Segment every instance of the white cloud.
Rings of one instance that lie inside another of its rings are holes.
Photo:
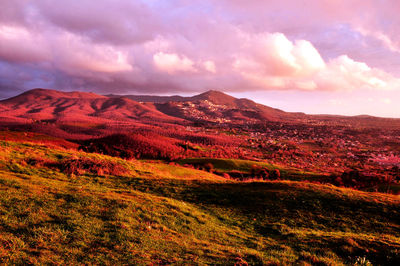
[[[216,67],[214,62],[210,60],[209,60],[207,61],[206,61],[203,63],[204,69],[208,71],[208,72],[215,73],[216,73]]]
[[[281,33],[276,33],[272,34],[266,33],[254,35],[242,33],[246,42],[245,48],[240,51],[236,57],[232,65],[233,69],[252,84],[253,87],[257,87],[261,89],[286,89],[309,90],[327,90],[350,91],[359,89],[380,90],[389,90],[400,89],[400,79],[382,70],[376,68],[372,68],[365,63],[356,61],[345,55],[340,56],[327,62],[323,60],[318,51],[309,41],[303,40],[290,41],[286,36]],[[249,48],[253,48],[251,52]]]
[[[86,71],[110,73],[128,71],[132,70],[133,68],[128,62],[127,57],[127,53],[110,45],[104,44],[94,44],[88,40],[77,35],[65,32],[56,37],[53,41],[52,47],[54,52],[54,62],[56,62],[57,67],[71,73],[75,73],[82,70]]]
[[[305,40],[298,40],[293,43],[283,33],[267,33],[252,35],[241,32],[242,38],[246,40],[246,45],[243,50],[239,52],[233,64],[233,68],[245,78],[251,81],[255,85],[265,89],[278,88],[286,89],[290,86],[294,86],[298,85],[299,89],[310,90],[318,88],[314,81],[305,79],[322,70],[327,66],[315,47],[309,42]]]
[[[166,72],[170,74],[174,74],[178,72],[196,72],[196,69],[194,67],[194,62],[185,56],[180,56],[174,53],[169,53],[159,52],[153,55],[153,61],[156,67],[160,70],[164,72]]]
[[[330,61],[327,65],[326,69],[320,72],[314,77],[321,89],[334,90],[354,90],[359,89],[382,90],[392,90],[400,88],[400,79],[393,76],[379,69],[369,67],[368,65],[362,62],[358,62],[350,58],[346,55],[343,55]]]

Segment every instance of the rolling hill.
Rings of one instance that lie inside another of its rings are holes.
[[[100,123],[147,121],[177,123],[184,120],[195,121],[238,124],[257,123],[268,121],[292,121],[302,118],[305,114],[293,113],[288,113],[281,110],[262,105],[247,99],[238,99],[218,91],[210,91],[190,97],[172,96],[158,96],[110,95],[106,96],[83,92],[66,92],[44,89],[33,89],[12,98],[0,101],[0,120],[5,121],[14,121],[24,123],[39,121],[58,123],[81,122]]]
[[[176,101],[138,102],[123,96],[105,96],[89,93],[36,89],[0,102],[0,255],[0,261],[6,264],[139,265],[199,264],[230,265],[400,265],[399,197],[398,193],[400,169],[379,164],[386,158],[392,159],[398,144],[398,134],[389,130],[326,126],[330,123],[387,122],[384,118],[360,117],[311,116],[298,113],[288,113],[244,99],[237,99],[221,92],[211,91]],[[16,132],[4,125],[11,121],[22,123]],[[375,163],[375,154],[392,155]],[[265,123],[264,127],[249,127],[250,123]],[[206,122],[199,126],[194,121]],[[309,125],[309,121],[322,124]]]
[[[286,123],[362,127],[375,127],[396,128],[400,126],[400,119],[382,118],[367,116],[352,116],[354,117],[331,115],[309,115],[297,112],[287,112],[257,103],[251,100],[243,98],[239,99],[218,91],[208,91],[191,97],[171,96],[125,95],[109,95],[105,96],[86,92],[66,92],[44,89],[34,89],[11,98],[0,101],[0,123],[30,123],[43,122],[60,124],[77,123],[95,125],[141,123],[152,123],[186,124],[194,122],[198,122],[227,125],[260,125],[271,122]]]
[[[168,116],[154,109],[124,97],[112,98],[92,93],[78,92],[63,92],[54,90],[40,89],[34,89],[12,98],[4,100],[0,102],[0,120],[13,120],[21,122],[28,122],[43,121],[59,123],[77,122],[95,124],[119,122],[149,121],[172,122],[179,122],[180,119]]]
[[[219,91],[211,90],[191,97],[171,96],[126,95],[124,97],[143,102],[152,103],[160,111],[171,116],[179,117],[187,120],[194,121],[242,124],[253,123],[257,123],[269,121],[294,121],[302,118],[306,115],[299,113],[290,113],[260,104],[248,99],[238,99]],[[111,97],[117,97],[115,94]]]

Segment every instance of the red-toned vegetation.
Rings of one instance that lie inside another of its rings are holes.
[[[176,140],[170,139],[153,134],[148,133],[147,135],[137,134],[116,134],[96,139],[91,139],[83,142],[83,144],[79,148],[85,151],[94,152],[119,157],[126,159],[138,158],[145,159],[157,159],[174,160],[182,157],[184,150],[182,147],[178,146]]]
[[[68,175],[78,175],[91,174],[99,176],[110,175],[118,176],[123,175],[128,173],[128,170],[123,166],[115,162],[111,161],[102,160],[94,158],[83,157],[81,158],[69,158],[58,161],[48,160],[50,159],[32,158],[27,158],[24,162],[28,165],[33,166],[37,168],[42,167],[53,168],[58,170]]]
[[[167,130],[155,127],[135,128],[133,133],[127,132],[107,135],[103,137],[89,139],[81,142],[80,150],[99,153],[129,159],[135,158],[142,159],[153,159],[174,160],[191,157],[233,158],[239,158],[243,155],[237,149],[242,141],[239,139],[225,135],[212,135],[195,133],[177,129],[172,127]]]
[[[75,143],[66,140],[62,138],[53,137],[45,134],[42,134],[33,132],[25,131],[21,132],[15,131],[10,131],[6,130],[8,131],[0,131],[0,140],[26,142],[44,144],[50,146],[55,146],[72,149],[76,149],[79,145]]]
[[[251,166],[250,175],[253,178],[258,178],[266,180],[275,180],[280,179],[281,175],[279,169],[274,169],[270,170],[264,167],[263,167],[256,165]]]
[[[194,97],[182,98],[169,103],[182,114],[173,118],[163,113],[157,101],[145,104],[130,100],[125,97],[107,97],[99,95],[75,92],[69,93],[38,89],[30,91],[16,97],[1,102],[0,119],[0,128],[4,130],[13,130],[21,132],[13,137],[5,136],[4,140],[20,140],[60,146],[67,148],[75,148],[80,145],[82,150],[106,154],[123,158],[158,159],[172,161],[184,158],[202,158],[243,159],[256,162],[264,162],[279,166],[280,172],[262,168],[254,169],[250,172],[234,169],[229,174],[232,178],[243,179],[253,178],[262,179],[284,179],[291,178],[285,169],[296,169],[301,176],[295,176],[294,180],[308,180],[314,182],[324,182],[358,189],[383,191],[383,187],[392,187],[384,191],[398,190],[399,184],[399,173],[390,169],[394,166],[399,166],[400,156],[399,144],[400,132],[396,126],[400,120],[357,117],[352,118],[338,117],[308,116],[271,109],[244,99],[237,99],[219,92],[211,91]],[[197,168],[222,174],[215,168],[198,164]],[[51,136],[47,139],[33,136],[22,136],[28,132]],[[159,102],[164,103],[168,97]]]
[[[378,190],[381,186],[386,186],[386,192],[390,192],[390,186],[396,183],[398,176],[391,175],[385,174],[387,175],[377,175],[365,173],[361,172],[357,170],[353,170],[349,171],[346,171],[341,174],[341,176],[333,176],[331,182],[336,185],[339,186],[349,187],[357,189],[369,189]]]
[[[90,158],[73,158],[67,159],[52,165],[56,167],[61,171],[67,174],[72,175],[72,174],[77,175],[81,175],[86,173],[101,176],[107,175],[111,175],[118,176],[126,174],[129,171],[121,165],[117,163],[111,161],[107,161]]]

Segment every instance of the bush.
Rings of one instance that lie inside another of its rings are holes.
[[[204,165],[204,169],[209,172],[212,173],[214,171],[214,167],[212,163],[207,163]]]
[[[280,171],[278,170],[280,169],[275,169],[271,171],[270,175],[270,179],[274,180],[279,179],[280,179],[281,175]]]
[[[100,176],[109,175],[119,176],[127,173],[128,171],[126,168],[119,164],[114,162],[89,158],[69,158],[71,159],[66,159],[59,162],[54,163],[50,166],[58,168],[60,171],[70,175],[75,175],[92,174]]]
[[[231,179],[231,176],[227,173],[223,173],[222,177],[223,175],[223,178],[227,179]]]

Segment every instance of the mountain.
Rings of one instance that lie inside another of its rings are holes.
[[[222,123],[232,123],[237,124],[258,123],[268,121],[294,121],[304,117],[304,114],[296,113],[290,113],[260,104],[248,99],[239,99],[219,91],[211,90],[191,97],[173,96],[160,96],[138,95],[123,95],[123,97],[154,105],[153,106],[158,110],[168,115],[181,118],[192,121],[196,121]],[[121,95],[106,95],[110,97],[121,97]]]
[[[193,96],[189,97],[185,97],[177,95],[169,96],[140,95],[120,95],[110,94],[105,96],[113,98],[125,97],[138,102],[155,103],[179,102],[190,102],[203,101],[207,100],[215,104],[230,105],[234,105],[237,107],[235,103],[238,100],[246,100],[252,102],[252,101],[245,99],[238,99],[232,96],[226,94],[222,92],[213,90],[210,90],[203,93]]]
[[[211,91],[213,90],[191,97],[187,97],[185,101],[177,102],[172,102],[156,104],[157,109],[169,115],[176,116],[193,121],[201,121],[223,123],[245,124],[252,123],[262,123],[268,121],[293,121],[305,115],[302,114],[285,112],[281,110],[273,108],[260,104],[248,99],[239,99],[218,91]]]
[[[356,116],[352,117],[329,115],[307,115],[303,113],[286,112],[281,110],[260,104],[248,99],[236,98],[219,91],[211,90],[191,97],[173,96],[125,95],[99,95],[94,93],[80,92],[66,92],[44,89],[34,89],[0,102],[0,123],[30,123],[34,122],[73,123],[85,123],[89,125],[104,124],[135,123],[172,123],[170,124],[197,122],[236,125],[261,124],[268,122],[295,123],[302,124],[333,125],[365,127],[387,127],[396,128],[400,127],[400,119],[379,118],[370,116]]]
[[[191,97],[173,96],[119,95],[99,95],[94,93],[80,92],[67,92],[45,89],[34,89],[0,102],[0,121],[28,123],[37,121],[62,123],[79,122],[87,122],[91,124],[103,123],[144,121],[177,123],[184,120],[205,122],[239,124],[258,123],[268,121],[294,121],[299,114],[289,113],[259,104],[247,99],[238,99],[222,92],[212,90]]]
[[[208,91],[195,96],[187,97],[177,95],[167,96],[143,95],[120,95],[110,94],[105,96],[113,98],[125,97],[135,101],[141,102],[154,103],[180,102],[189,102],[203,100],[207,100],[211,101],[215,103],[218,102],[222,102],[226,103],[229,102],[233,102],[235,98],[222,92],[213,90]]]
[[[238,99],[232,96],[226,94],[222,92],[213,90],[208,91],[188,98],[189,101],[209,101],[215,104],[231,106],[232,107]]]
[[[74,122],[103,123],[143,121],[143,120],[167,122],[178,122],[180,119],[163,114],[155,109],[124,97],[112,98],[92,93],[80,92],[63,92],[54,90],[40,89],[33,89],[12,98],[0,101],[0,121],[7,121],[28,122],[37,121],[59,122],[63,123]]]

